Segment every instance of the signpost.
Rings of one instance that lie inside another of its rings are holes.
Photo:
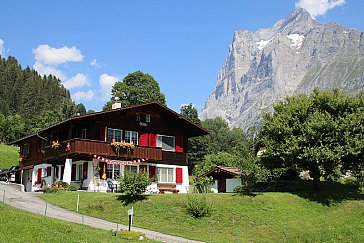
[[[131,231],[132,220],[133,214],[133,205],[131,209],[128,209],[129,223],[129,231]]]

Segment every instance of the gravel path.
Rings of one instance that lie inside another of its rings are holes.
[[[5,190],[5,198],[4,202],[9,205],[16,208],[36,214],[45,215],[46,201],[36,196],[39,193],[31,192],[21,192],[20,187],[18,188],[14,185],[9,185],[3,182],[0,182],[0,200],[3,201],[4,192]],[[74,212],[69,211],[60,207],[47,203],[47,209],[46,216],[70,222],[78,223],[82,223],[82,215]],[[182,243],[201,243],[198,241],[189,240],[181,237],[173,236],[153,231],[135,227],[132,227],[130,230],[144,233],[150,239],[156,240],[164,242]],[[116,223],[111,222],[96,218],[84,215],[84,224],[97,228],[108,230],[116,230]],[[122,230],[128,230],[128,226],[120,224],[117,226]]]

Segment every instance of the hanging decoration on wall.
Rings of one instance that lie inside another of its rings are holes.
[[[72,149],[71,148],[69,141],[66,146],[66,147],[65,151],[68,152]]]
[[[126,165],[130,165],[134,164],[148,161],[148,158],[143,159],[139,159],[130,161],[112,160],[105,158],[101,156],[95,155],[93,155],[93,157],[101,162],[106,162],[108,164],[115,164]]]

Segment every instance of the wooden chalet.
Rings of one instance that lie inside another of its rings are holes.
[[[20,147],[20,156],[19,160],[20,168],[26,168],[22,171],[21,182],[27,191],[36,191],[46,184],[50,184],[54,181],[61,181],[79,183],[82,188],[91,191],[104,191],[108,189],[107,182],[114,181],[128,171],[144,171],[157,180],[147,189],[154,192],[158,191],[158,186],[163,185],[163,192],[170,184],[174,191],[186,192],[189,184],[188,177],[188,159],[187,154],[188,138],[209,134],[206,130],[197,125],[170,109],[156,102],[121,108],[74,117],[45,129],[35,134],[12,142]]]

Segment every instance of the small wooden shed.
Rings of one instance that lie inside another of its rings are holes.
[[[240,186],[242,184],[240,176],[241,174],[241,170],[235,167],[230,167],[216,166],[211,170],[204,174],[203,176],[210,176],[214,179],[214,183],[211,186],[211,190],[221,193],[222,192],[233,192],[233,190],[236,186]]]

